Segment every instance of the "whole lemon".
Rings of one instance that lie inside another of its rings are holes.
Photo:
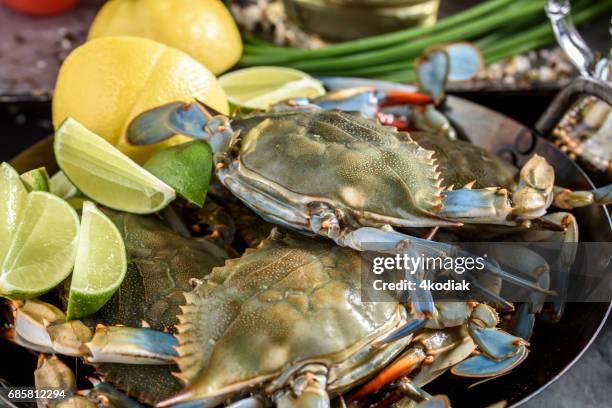
[[[183,52],[148,39],[133,37],[107,37],[88,42],[74,50],[61,66],[53,97],[52,108],[53,124],[57,128],[69,115],[95,133],[103,137],[139,163],[143,163],[150,155],[164,147],[181,143],[190,139],[178,135],[159,144],[147,146],[134,146],[129,144],[125,137],[127,126],[134,117],[148,109],[177,100],[189,101],[198,98],[221,113],[229,113],[228,103],[224,93],[213,74],[201,64]]]
[[[108,36],[127,35],[149,38],[184,51],[203,64],[216,75],[225,71],[234,65],[242,54],[242,44],[239,31],[230,13],[220,0],[109,0],[99,11],[89,31],[88,38],[92,39]]]

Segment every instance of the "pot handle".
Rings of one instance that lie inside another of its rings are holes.
[[[610,61],[605,58],[598,59],[596,55],[581,36],[573,23],[571,16],[570,0],[548,0],[545,10],[550,21],[557,41],[574,66],[579,70],[581,76],[575,79],[567,86],[559,92],[535,125],[536,130],[542,135],[548,135],[580,96],[594,96],[612,106],[612,86],[607,82],[609,71]]]
[[[594,96],[612,106],[612,87],[609,83],[593,78],[578,77],[574,80],[557,94],[542,116],[540,117],[535,126],[540,135],[546,136],[552,131],[566,113],[581,96]]]

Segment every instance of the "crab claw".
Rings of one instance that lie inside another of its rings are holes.
[[[484,69],[484,62],[481,52],[477,46],[467,42],[462,42],[451,44],[446,46],[445,49],[449,56],[450,60],[450,67],[448,75],[449,82],[466,81],[472,79]]]
[[[186,103],[178,101],[166,104],[146,111],[135,117],[128,126],[127,133],[127,138],[130,143],[136,145],[144,145],[157,143],[167,139],[177,134],[180,134],[198,139],[203,139],[207,140],[209,136],[204,127],[212,117],[199,103]]]
[[[480,378],[486,378],[499,376],[507,373],[521,363],[528,356],[528,351],[526,346],[521,346],[515,355],[507,359],[500,361],[493,360],[484,354],[482,354],[469,358],[458,364],[451,369],[452,374],[463,377]]]
[[[426,50],[420,58],[415,63],[415,70],[419,87],[421,90],[430,94],[434,100],[435,104],[439,104],[445,96],[445,88],[448,82],[464,81],[472,79],[483,70],[484,66],[483,58],[479,49],[472,44],[465,42],[461,42],[443,46],[437,46]]]
[[[230,125],[228,118],[202,102],[196,100],[195,103],[174,102],[151,109],[142,113],[132,120],[127,129],[127,138],[129,143],[136,145],[144,145],[157,143],[167,139],[177,134],[207,141],[215,153],[224,151],[229,145],[234,133]]]
[[[474,309],[468,325],[468,330],[473,340],[488,357],[497,361],[503,361],[517,354],[520,348],[525,346],[527,343],[524,339],[517,337],[495,327],[499,322],[498,316],[494,309],[487,305],[481,303]]]
[[[435,104],[439,103],[444,99],[445,93],[445,88],[447,84],[450,66],[450,57],[444,48],[436,48],[427,51],[416,61],[415,70],[417,81],[419,85],[419,89],[429,94],[432,98]]]

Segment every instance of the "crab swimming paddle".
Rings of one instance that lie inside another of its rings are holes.
[[[139,214],[153,213],[166,207],[175,197],[175,190],[137,164],[105,140],[89,130],[72,118],[67,118],[56,131],[54,145],[55,158],[60,167],[67,177],[84,195],[105,206],[122,211]]]
[[[84,201],[79,240],[70,289],[67,311],[67,319],[76,319],[95,313],[108,301],[119,287],[125,277],[127,266],[127,262],[125,246],[121,235],[114,223],[91,202]]]
[[[63,200],[47,192],[34,191],[19,199],[22,206],[19,212],[18,219],[14,232],[10,235],[10,242],[3,260],[0,272],[0,295],[17,299],[33,298],[46,292],[62,282],[70,273],[74,264],[79,228],[79,221],[77,213]],[[6,230],[5,224],[1,227]]]

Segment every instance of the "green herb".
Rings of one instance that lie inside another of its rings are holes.
[[[462,41],[472,41],[481,48],[487,64],[555,42],[553,33],[544,11],[545,0],[490,0],[441,20],[433,26],[414,28],[328,46],[317,50],[299,49],[280,47],[246,35],[245,40],[245,52],[238,66],[278,65],[296,68],[314,75],[369,77],[402,82],[414,82],[413,62],[426,49],[434,45]],[[581,0],[573,3],[573,19],[576,24],[581,24],[609,10],[612,5],[612,0]]]

